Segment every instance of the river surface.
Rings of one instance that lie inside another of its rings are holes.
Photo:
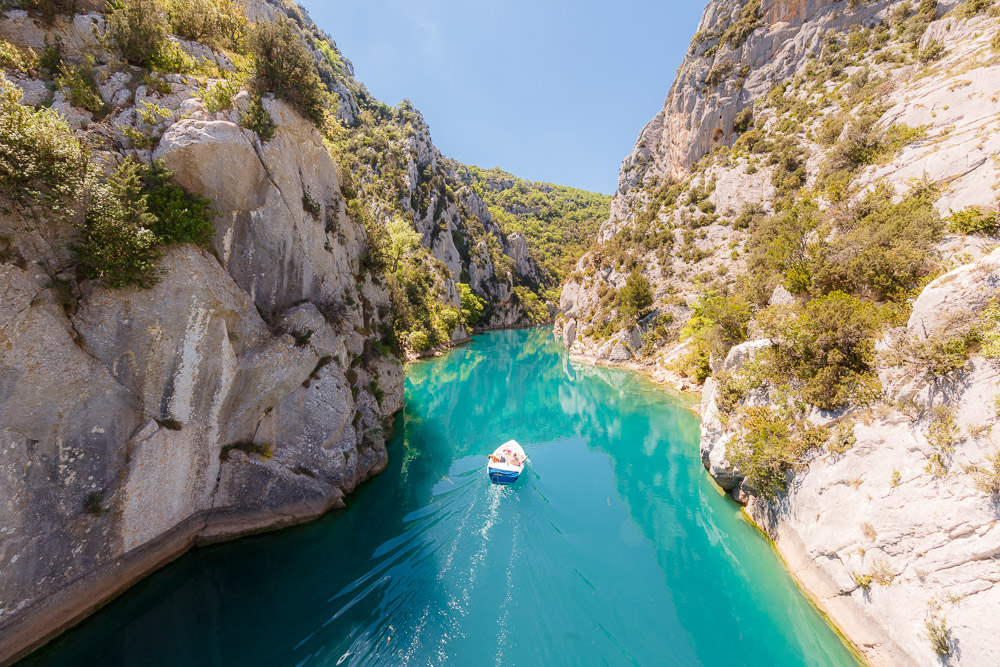
[[[226,665],[764,665],[856,665],[851,652],[796,586],[767,541],[741,517],[739,507],[716,491],[698,456],[699,421],[681,402],[634,373],[571,363],[548,329],[489,333],[441,358],[412,365],[407,370],[406,407],[389,448],[389,468],[347,500],[349,507],[310,525],[194,551],[139,584],[98,613],[25,662],[31,665],[171,666]],[[484,471],[485,455],[511,437],[522,443],[531,460],[520,480],[511,487],[491,486]]]

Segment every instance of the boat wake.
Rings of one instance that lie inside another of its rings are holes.
[[[404,533],[374,550],[369,570],[330,599],[339,606],[323,627],[348,614],[355,618],[360,610],[367,610],[368,622],[353,628],[350,638],[341,646],[338,664],[357,665],[380,664],[443,664],[461,661],[463,640],[470,639],[471,628],[482,628],[485,613],[494,615],[486,627],[496,628],[497,660],[501,660],[509,641],[507,626],[517,605],[515,598],[519,524],[512,512],[520,494],[508,487],[491,484],[478,469],[451,476],[458,486],[434,497],[424,509],[408,515]]]

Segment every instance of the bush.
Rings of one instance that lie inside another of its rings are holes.
[[[740,414],[738,432],[727,453],[729,460],[744,476],[754,492],[764,498],[773,498],[786,490],[788,473],[802,463],[803,456],[812,449],[823,445],[825,438],[823,429],[766,407],[746,407]]]
[[[926,472],[939,476],[943,476],[947,474],[951,456],[959,439],[959,430],[954,415],[954,410],[951,406],[941,405],[932,409],[930,422],[927,432],[927,439],[932,449],[925,467]]]
[[[94,57],[88,55],[80,66],[76,66],[66,60],[61,63],[55,81],[56,85],[62,90],[71,104],[95,113],[106,111],[106,105],[100,95],[96,82]]]
[[[0,77],[0,196],[4,201],[28,207],[45,206],[49,217],[67,215],[71,212],[84,187],[89,165],[86,151],[60,114],[45,108],[36,110],[21,104],[22,93],[16,86]]]
[[[287,20],[255,22],[249,31],[248,42],[254,73],[251,85],[258,93],[271,92],[288,102],[304,116],[319,126],[323,124],[324,106],[324,89],[317,73],[315,61],[302,40]]]
[[[457,287],[461,300],[462,322],[468,326],[475,326],[481,319],[487,302],[474,293],[469,285],[464,283],[458,283]]]
[[[529,322],[536,325],[544,324],[550,321],[551,317],[547,307],[537,295],[526,287],[522,286],[518,286],[514,288],[515,297],[524,310]]]
[[[962,18],[969,18],[987,10],[993,5],[993,0],[966,0],[957,9],[957,15]]]
[[[933,612],[925,622],[926,636],[930,643],[931,647],[935,654],[942,658],[946,658],[951,655],[952,651],[951,642],[951,631],[947,624],[946,619]]]
[[[760,24],[762,19],[761,0],[749,0],[741,9],[739,14],[727,28],[720,39],[720,44],[729,44],[738,49]]]
[[[75,13],[78,4],[77,0],[22,0],[21,6],[26,9],[38,11],[41,15],[45,23],[52,25],[56,16],[60,14],[71,14]]]
[[[920,50],[917,56],[919,61],[926,64],[940,59],[946,54],[946,49],[944,43],[940,40],[935,38],[929,40],[926,46]]]
[[[937,0],[920,0],[914,20],[920,23],[929,23],[938,19],[938,4]]]
[[[222,47],[233,49],[238,47],[244,38],[248,23],[244,6],[240,3],[233,0],[166,0],[167,16],[173,33],[187,39],[204,43],[217,48]]]
[[[240,120],[245,127],[255,132],[264,143],[273,138],[276,130],[276,125],[268,112],[263,106],[262,99],[259,93],[251,96],[246,110],[241,113]]]
[[[240,85],[237,81],[225,80],[214,82],[199,91],[208,112],[212,114],[233,108],[233,99],[240,91]]]
[[[144,191],[148,197],[146,201],[148,210],[156,219],[150,226],[151,231],[155,234],[158,242],[164,244],[176,244],[193,243],[207,248],[214,236],[213,220],[215,216],[210,207],[211,200],[190,193],[172,183],[173,172],[168,171],[155,164],[152,169],[146,170],[143,176]]]
[[[392,218],[386,227],[388,235],[388,245],[386,249],[387,269],[393,273],[397,270],[400,260],[406,255],[421,247],[421,235],[415,230],[407,219],[397,215]]]
[[[733,225],[735,229],[747,229],[760,219],[766,216],[766,211],[761,203],[752,202],[745,205],[743,209],[735,220]]]
[[[762,312],[761,323],[765,333],[776,344],[771,360],[778,380],[788,379],[801,387],[803,398],[809,403],[825,410],[834,410],[848,404],[872,379],[874,359],[874,336],[881,328],[882,321],[877,308],[843,292],[834,292],[809,302],[805,307],[789,311],[781,309]]]
[[[408,334],[409,345],[416,351],[421,352],[428,350],[433,347],[427,334],[422,331],[413,331]]]
[[[636,266],[628,277],[624,286],[619,291],[619,297],[621,301],[622,316],[627,318],[640,317],[645,314],[653,303],[653,293],[650,283]]]
[[[701,296],[699,300],[694,304],[692,317],[687,323],[681,333],[681,339],[693,339],[703,341],[708,347],[710,354],[717,359],[724,359],[732,347],[746,340],[748,332],[748,325],[752,315],[749,304],[740,296],[724,296],[710,290]]]
[[[840,227],[840,232],[833,240],[815,245],[807,262],[813,293],[822,293],[835,290],[868,293],[881,300],[900,297],[930,271],[930,253],[935,242],[941,238],[944,225],[934,209],[934,187],[918,186],[899,202],[894,202],[894,192],[889,186],[879,185],[853,210],[853,218]]]
[[[993,359],[1000,358],[1000,302],[994,298],[980,315],[978,330],[979,339],[982,344],[980,351],[983,356]]]
[[[120,56],[131,64],[139,66],[148,66],[168,35],[169,26],[165,13],[157,0],[109,0],[106,17],[108,33]]]
[[[14,71],[22,73],[31,73],[35,68],[39,66],[38,58],[34,52],[30,49],[23,51],[13,44],[0,38],[0,68]]]
[[[738,112],[734,120],[734,124],[733,129],[736,134],[743,134],[750,128],[753,123],[753,111],[752,107],[747,107]]]
[[[970,466],[968,469],[972,474],[976,487],[982,492],[995,497],[1000,496],[1000,449],[989,456],[984,464]]]
[[[821,143],[825,145],[834,145],[840,137],[845,125],[845,119],[839,114],[833,114],[826,117],[823,121],[817,137]]]
[[[84,269],[84,274],[90,278],[100,278],[111,288],[134,286],[145,288],[155,285],[159,278],[156,264],[159,254],[155,247],[157,237],[149,228],[157,222],[147,207],[147,197],[142,191],[141,168],[137,163],[127,159],[107,182],[94,186],[83,229],[83,240],[75,246],[77,257]]]
[[[1000,213],[993,211],[983,211],[980,207],[970,206],[957,213],[953,214],[949,219],[949,228],[956,233],[968,235],[982,235],[991,236],[1000,234]]]

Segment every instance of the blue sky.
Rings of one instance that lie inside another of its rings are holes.
[[[704,9],[701,0],[307,0],[302,3],[319,26],[331,34],[346,57],[354,63],[356,76],[382,101],[394,105],[406,97],[424,114],[436,145],[446,156],[484,167],[499,166],[523,178],[557,183],[608,193],[615,191],[621,160],[630,152],[640,130],[660,109]]]

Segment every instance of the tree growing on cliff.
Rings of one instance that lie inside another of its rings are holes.
[[[625,284],[618,292],[621,302],[622,316],[627,318],[638,317],[646,313],[653,302],[653,293],[650,283],[637,266],[627,278]]]
[[[318,126],[322,124],[325,106],[323,85],[316,71],[315,61],[303,42],[298,36],[288,20],[275,20],[253,23],[248,36],[248,45],[254,72],[250,86],[258,93],[271,92],[297,109],[300,113]]]
[[[759,317],[764,334],[776,344],[770,357],[773,382],[791,382],[800,386],[803,398],[809,403],[825,410],[834,410],[861,398],[860,394],[878,380],[873,375],[874,353],[874,337],[883,324],[878,307],[842,292],[834,292],[809,302],[805,307],[784,308],[774,307],[761,311]]]
[[[215,47],[236,48],[245,36],[248,25],[245,8],[242,4],[233,0],[165,0],[167,13],[172,32],[187,39],[202,42]]]
[[[390,271],[395,273],[403,256],[411,252],[420,246],[421,237],[406,219],[397,215],[392,218],[387,225],[388,239],[387,258],[391,262]]]
[[[36,109],[21,104],[22,93],[16,86],[0,77],[0,200],[23,208],[44,207],[49,215],[64,216],[71,214],[84,184],[89,165],[87,152],[60,114],[50,109]]]
[[[160,3],[156,0],[112,0],[108,5],[106,17],[108,32],[112,43],[119,53],[128,63],[143,67],[148,66],[167,38],[169,27],[166,15]]]
[[[158,280],[156,261],[159,256],[156,246],[156,236],[149,228],[158,221],[148,210],[147,195],[143,193],[140,166],[132,160],[126,160],[106,183],[97,184],[92,189],[92,200],[82,226],[83,240],[75,246],[78,258],[84,268],[84,275],[91,278],[102,278],[109,287],[118,288],[132,285],[145,288],[153,286]]]
[[[464,283],[458,283],[457,286],[461,301],[462,318],[464,323],[469,326],[475,326],[480,320],[483,314],[486,304],[485,300],[474,293],[469,285]]]

